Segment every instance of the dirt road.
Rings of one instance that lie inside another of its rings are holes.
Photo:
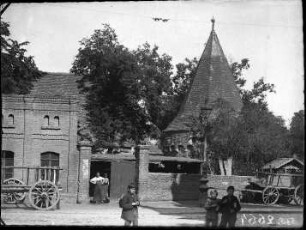
[[[3,207],[1,209],[1,216],[7,225],[66,225],[89,226],[122,226],[124,221],[120,219],[121,211],[116,202],[102,205],[84,204],[61,204],[61,209],[48,211],[39,211],[22,205],[18,208],[14,205]],[[204,226],[205,211],[195,204],[168,202],[148,202],[142,204],[143,206],[139,208],[139,226]],[[236,226],[277,227],[297,227],[302,226],[303,220],[303,209],[280,207],[276,207],[272,209],[268,207],[256,206],[244,206],[238,216]]]

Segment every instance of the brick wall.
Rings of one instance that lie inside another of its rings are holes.
[[[5,150],[14,152],[14,166],[40,166],[40,157],[42,152],[54,152],[59,154],[59,159],[60,167],[64,169],[60,174],[60,181],[63,188],[62,193],[69,193],[76,195],[77,191],[79,152],[77,148],[77,132],[78,112],[79,110],[77,101],[72,99],[71,100],[58,98],[46,97],[27,97],[15,95],[9,96],[4,95],[2,98],[2,113],[3,117],[2,126],[2,150]],[[26,182],[26,170],[14,170],[14,176]],[[14,114],[14,124],[12,128],[8,124],[8,115]],[[44,125],[44,116],[48,114],[50,125],[46,128]],[[55,128],[55,116],[59,116],[59,128]],[[33,177],[33,173],[30,177]]]
[[[199,199],[199,181],[202,175],[192,174],[186,174],[164,173],[148,173],[147,184],[145,194],[142,195],[142,199],[145,200],[157,201],[160,200],[195,200]]]
[[[199,188],[201,175],[193,174],[186,174],[164,173],[149,173],[148,175],[146,188],[143,190],[145,194],[141,194],[142,200],[159,201],[158,200],[198,200],[200,195]],[[237,190],[244,188],[249,177],[245,176],[230,176],[212,175],[208,175],[209,182],[206,184],[210,187],[218,188],[219,198],[227,194],[226,190],[228,186],[233,185]],[[239,197],[239,192],[235,190],[235,195]]]
[[[137,164],[136,162],[136,167],[139,167],[139,178],[138,182],[139,192],[139,196],[141,200],[145,200],[156,201],[163,200],[167,201],[172,200],[178,201],[179,200],[198,200],[200,196],[199,185],[200,187],[200,180],[202,176],[198,174],[174,173],[149,173],[148,169],[149,159],[148,161],[149,147],[147,146],[140,146],[140,151],[136,158]],[[227,187],[231,185],[237,189],[243,189],[248,181],[249,176],[230,176],[212,175],[208,175],[208,186],[218,188],[219,198],[227,194],[226,191]],[[239,196],[239,192],[237,190],[234,195]]]
[[[228,186],[232,185],[236,190],[245,188],[248,178],[253,178],[249,176],[234,176],[236,175],[230,176],[212,175],[208,175],[208,180],[210,181],[206,184],[210,187],[219,188],[217,189],[219,198],[227,194],[226,190]],[[237,196],[239,195],[239,191],[235,191],[235,193],[233,193]]]

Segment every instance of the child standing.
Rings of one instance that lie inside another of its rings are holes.
[[[122,206],[122,213],[121,217],[124,221],[125,219],[125,226],[131,226],[132,223],[134,227],[135,226],[138,226],[138,206],[140,206],[140,204],[136,191],[134,184],[130,184],[128,187],[128,191],[127,192],[122,198],[121,205],[119,206]]]
[[[211,227],[216,227],[218,223],[218,213],[219,207],[217,198],[218,194],[217,189],[216,191],[215,189],[210,191],[210,197],[208,197],[205,203],[204,208],[207,210],[206,215],[206,226]]]
[[[228,223],[228,225],[230,228],[235,226],[235,224],[237,217],[237,211],[238,213],[241,209],[240,203],[237,197],[233,195],[234,193],[234,188],[233,186],[229,186],[227,189],[227,191],[228,195],[224,196],[221,201],[220,204],[220,211],[222,214],[221,220],[220,227],[226,227]]]

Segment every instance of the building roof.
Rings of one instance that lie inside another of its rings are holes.
[[[271,164],[271,168],[274,169],[278,169],[289,163],[293,162],[291,161],[295,161],[297,162],[301,165],[304,166],[304,163],[301,161],[295,158],[280,158],[276,159],[263,166],[262,170],[263,169],[269,169]]]
[[[177,116],[164,131],[182,131],[191,129],[186,125],[191,121],[190,117],[198,117],[202,108],[213,107],[213,105],[219,98],[229,103],[230,107],[237,111],[241,111],[242,103],[239,90],[234,80],[231,69],[225,56],[214,28],[214,19],[213,22],[213,27],[203,53],[199,61],[195,75],[192,80],[190,89],[185,100],[182,104],[179,112]]]
[[[136,160],[135,156],[133,154],[129,153],[121,153],[117,154],[94,154],[90,157],[94,161],[107,160],[113,160],[117,161],[122,160]],[[172,161],[186,163],[201,163],[202,161],[197,159],[193,159],[184,157],[175,157],[159,155],[154,155],[150,154],[149,157],[150,162],[151,162]]]
[[[69,73],[47,73],[47,74],[43,76],[35,82],[33,83],[33,87],[29,95],[27,96],[34,97],[52,97],[57,98],[55,97],[68,98],[72,97],[74,98],[78,98],[81,96],[79,92],[79,90],[77,86],[77,81],[82,77]]]
[[[149,156],[150,162],[171,161],[186,163],[201,163],[202,161],[198,159],[195,159],[183,157],[174,157],[170,156],[156,155],[151,155]]]

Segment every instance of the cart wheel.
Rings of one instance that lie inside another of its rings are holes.
[[[53,183],[47,180],[41,180],[43,181],[39,181],[32,186],[29,192],[29,198],[31,205],[35,208],[39,210],[49,210],[55,207],[59,201],[60,197],[59,191],[57,186]]]
[[[301,184],[297,186],[294,193],[294,200],[297,205],[304,205],[304,184]]]
[[[265,204],[270,205],[274,204],[278,201],[279,197],[279,192],[277,188],[268,186],[269,187],[266,187],[263,191],[262,195],[263,201]]]
[[[25,192],[11,192],[9,193],[4,193],[4,201],[5,203],[14,204],[19,202],[23,202],[25,198]],[[3,184],[10,185],[8,184],[15,185],[24,185],[26,184],[22,181],[18,179],[14,178],[10,178],[3,181]]]

